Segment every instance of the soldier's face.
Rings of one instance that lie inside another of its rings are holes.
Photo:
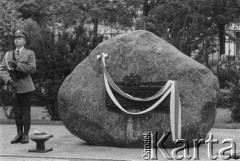
[[[20,37],[16,37],[14,40],[15,44],[17,47],[20,46],[24,46],[26,42],[24,38]]]

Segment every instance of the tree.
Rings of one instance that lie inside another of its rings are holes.
[[[93,24],[92,34],[92,39],[94,42],[98,32],[98,27],[100,23],[106,26],[109,26],[116,29],[123,29],[130,28],[134,26],[134,20],[137,16],[137,11],[139,11],[141,3],[137,3],[141,1],[141,0],[132,1],[124,0],[79,0],[81,1],[72,0],[70,1],[62,0],[60,5],[56,5],[52,8],[55,8],[55,16],[56,20],[64,24],[66,28],[72,25],[75,25],[79,23],[83,23],[88,25]]]
[[[36,22],[41,26],[45,26],[49,24],[51,19],[51,9],[50,7],[52,3],[52,1],[44,0],[39,1],[35,0],[17,0],[20,2],[18,7],[17,10],[21,15],[19,16],[24,20],[30,18]]]
[[[213,0],[211,5],[213,13],[212,14],[212,19],[215,26],[216,24],[218,31],[219,29],[219,36],[218,34],[219,39],[220,49],[220,55],[225,54],[225,29],[226,25],[237,20],[237,18],[239,18],[240,11],[240,7],[238,5],[238,1],[236,0]]]
[[[17,27],[17,23],[20,19],[18,18],[19,14],[16,10],[18,3],[14,3],[14,0],[4,0],[0,1],[0,51],[3,51],[4,53],[9,50],[14,48],[13,39],[13,32],[15,31]]]
[[[93,26],[92,33],[90,33],[92,36],[92,42],[94,42],[97,36],[99,23],[118,30],[121,29],[127,29],[132,28],[135,24],[135,20],[138,16],[138,13],[141,9],[142,4],[142,0],[128,1],[130,0],[50,0],[52,1],[44,0],[39,1],[35,0],[15,0],[20,3],[18,10],[21,14],[21,18],[26,19],[30,18],[35,21],[40,25],[54,26],[55,23],[59,23],[64,24],[64,28],[68,28],[72,26],[77,25],[78,23],[90,25],[91,23]]]
[[[239,13],[239,7],[237,7],[236,2],[228,0],[224,0],[220,2],[216,0],[208,0],[210,1],[200,0],[196,1],[192,0],[185,0],[167,1],[164,0],[160,1],[151,1],[154,3],[148,12],[147,16],[145,17],[146,25],[146,29],[152,32],[165,39],[174,45],[180,50],[187,55],[190,56],[193,51],[198,51],[198,55],[197,60],[204,64],[208,67],[208,55],[214,53],[216,49],[216,45],[217,37],[218,33],[220,42],[222,42],[225,28],[225,24],[227,24],[233,21],[238,17]],[[217,31],[221,29],[220,33]]]

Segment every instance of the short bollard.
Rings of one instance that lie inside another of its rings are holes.
[[[35,133],[29,136],[29,137],[32,141],[36,142],[36,149],[32,149],[27,151],[29,152],[44,153],[48,152],[53,150],[53,148],[47,149],[45,149],[45,141],[49,140],[52,136],[53,138],[53,135],[45,133]]]

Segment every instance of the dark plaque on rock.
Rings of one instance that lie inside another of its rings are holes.
[[[166,81],[156,82],[141,82],[140,76],[136,75],[135,75],[131,73],[130,76],[126,76],[124,77],[122,82],[116,82],[116,84],[121,90],[130,95],[134,97],[142,98],[146,98],[154,95],[167,83]],[[157,101],[159,100],[159,98],[149,101],[134,101],[126,98],[121,95],[114,90],[112,89],[114,95],[123,108],[128,111],[141,111],[145,110],[151,106]],[[154,110],[161,112],[168,113],[169,113],[170,107],[169,109],[170,103],[170,94],[169,94],[160,105],[157,106]],[[110,110],[116,112],[122,112],[115,104],[111,99],[106,90],[106,107]]]

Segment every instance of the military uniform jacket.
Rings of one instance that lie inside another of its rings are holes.
[[[19,79],[16,81],[17,85],[16,92],[19,93],[25,93],[30,92],[35,90],[35,86],[34,85],[31,77],[30,74],[34,73],[36,70],[36,64],[35,53],[31,50],[25,49],[25,48],[18,54],[20,55],[15,54],[16,60],[18,62],[16,67],[15,70],[18,71],[25,73],[25,75],[24,77]],[[5,84],[9,83],[7,82],[12,79],[8,72],[7,68],[6,59],[7,59],[7,62],[9,62],[9,67],[12,61],[13,63],[13,52],[15,51],[9,51],[7,58],[6,58],[6,55],[1,63],[0,68],[0,76],[5,83]],[[10,86],[10,91],[13,91]]]

